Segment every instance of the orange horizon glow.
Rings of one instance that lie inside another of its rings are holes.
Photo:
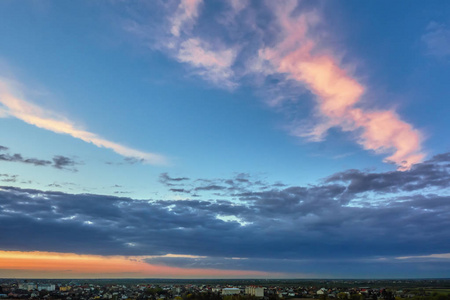
[[[34,276],[45,278],[145,278],[216,278],[240,278],[273,277],[281,274],[256,271],[231,270],[209,269],[191,269],[167,266],[165,265],[151,265],[144,260],[152,256],[109,256],[51,252],[33,251],[28,252],[16,251],[0,251],[0,277],[22,277],[24,278]]]

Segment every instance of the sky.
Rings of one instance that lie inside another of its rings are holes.
[[[450,84],[450,1],[294,1],[204,0],[132,1],[23,1],[3,0],[0,9],[0,277],[33,278],[450,278]]]

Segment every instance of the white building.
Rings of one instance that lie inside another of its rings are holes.
[[[245,294],[252,295],[258,297],[264,297],[264,292],[265,288],[264,287],[252,286],[247,286],[245,289]]]
[[[322,295],[327,294],[327,290],[324,288],[322,288],[315,293],[318,295]]]
[[[38,291],[46,290],[47,291],[55,291],[55,284],[39,284],[38,287]]]
[[[222,291],[222,295],[233,295],[240,294],[240,289],[238,288],[223,288]]]
[[[32,283],[19,283],[19,289],[30,291],[36,289],[36,284]]]

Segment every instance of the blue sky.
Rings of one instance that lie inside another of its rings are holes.
[[[36,240],[25,244],[12,237],[0,243],[0,251],[39,251],[93,255],[138,255],[144,264],[188,269],[229,270],[213,276],[322,277],[449,277],[441,266],[449,266],[448,197],[449,106],[450,4],[441,0],[427,3],[340,1],[289,1],[277,4],[270,1],[218,1],[185,0],[144,2],[136,1],[73,2],[67,1],[1,1],[0,6],[0,168],[1,178],[0,218],[6,229],[27,232],[47,241],[46,246]],[[83,243],[79,237],[101,233],[105,234],[112,245],[108,252],[94,243]],[[44,227],[56,233],[68,230],[72,233],[61,247],[42,231]],[[136,218],[122,217],[122,222],[107,214],[120,202],[129,203],[123,213]],[[123,243],[121,226],[142,227],[142,232]],[[60,211],[41,217],[51,207],[61,207],[78,200],[74,214]],[[147,225],[141,215],[150,214],[168,227]],[[234,248],[221,247],[214,235],[225,235]],[[90,199],[98,199],[98,212],[92,220]],[[391,228],[374,216],[391,215]],[[386,247],[372,242],[369,237],[386,238]],[[350,233],[361,239],[358,246],[347,238]],[[254,235],[258,240],[243,242],[242,235]],[[194,219],[191,225],[182,222],[182,214]],[[198,236],[198,245],[191,245],[190,235]],[[164,276],[178,277],[179,270]],[[240,271],[268,272],[247,274]],[[181,244],[172,248],[174,239]],[[423,226],[421,219],[431,221]],[[268,245],[280,245],[278,250]]]

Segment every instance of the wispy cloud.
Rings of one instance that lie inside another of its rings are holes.
[[[218,16],[210,14],[211,9],[206,2],[196,1],[185,1],[177,2],[177,6],[167,10],[166,25],[160,31],[168,33],[159,42],[162,46],[158,47],[175,59],[191,67],[195,73],[217,86],[228,89],[233,89],[245,82],[252,84],[265,92],[271,98],[267,103],[277,111],[291,111],[297,109],[295,101],[285,101],[295,99],[306,90],[313,94],[315,101],[315,108],[310,118],[294,121],[302,126],[292,125],[290,130],[293,135],[312,141],[324,140],[330,128],[338,128],[353,135],[355,140],[365,149],[386,155],[385,161],[396,164],[400,170],[408,170],[413,164],[423,161],[426,155],[422,148],[422,138],[421,132],[402,119],[394,109],[383,109],[375,108],[374,104],[363,101],[365,95],[370,93],[370,87],[362,83],[347,66],[343,64],[333,48],[326,43],[324,29],[328,25],[318,10],[310,9],[299,9],[299,1],[291,0],[279,2],[269,2],[256,6],[246,1],[240,3],[234,1],[227,3],[230,11],[222,11]],[[133,27],[134,31],[143,32],[148,26],[134,22]],[[232,15],[225,18],[227,12]]]
[[[124,29],[130,33],[141,39],[143,43],[152,49],[158,49],[178,61],[186,65],[191,73],[222,88],[233,89],[237,86],[234,71],[232,67],[235,61],[239,47],[225,43],[218,38],[213,41],[197,34],[195,28],[201,15],[201,10],[205,4],[202,0],[183,0],[179,1],[166,3],[158,7],[164,14],[164,18],[159,20],[159,26],[152,25],[148,23],[147,18],[135,18],[135,14],[128,20],[124,23]],[[238,9],[245,6],[239,5],[232,5]]]
[[[426,29],[426,33],[422,35],[421,40],[425,44],[428,54],[441,58],[450,57],[450,28],[444,24],[439,24],[435,22],[430,22]]]
[[[77,138],[101,148],[107,148],[123,156],[135,158],[143,162],[153,164],[164,164],[168,161],[164,156],[157,154],[140,151],[128,147],[105,139],[94,133],[82,129],[71,121],[57,113],[34,104],[24,98],[18,84],[0,78],[0,108],[4,113],[2,116],[14,117],[37,127],[61,134],[67,134],[75,138]]]
[[[180,44],[176,58],[181,62],[187,63],[196,68],[199,75],[209,80],[215,84],[224,87],[232,88],[236,86],[232,79],[234,74],[231,68],[236,56],[236,51],[233,49],[213,49],[210,44],[198,38],[190,38]]]
[[[442,259],[449,260],[450,258],[450,253],[444,253],[440,254],[435,254],[420,256],[411,256],[397,257],[395,258],[401,260],[416,259]]]
[[[18,162],[32,165],[37,166],[51,166],[58,169],[62,169],[67,170],[76,171],[78,170],[74,167],[79,164],[80,163],[71,158],[61,155],[55,155],[52,159],[52,161],[48,160],[33,158],[25,158],[20,154],[16,153],[14,154],[4,153],[0,153],[0,161],[13,162]],[[0,146],[0,152],[4,152],[10,149],[8,147]]]
[[[167,46],[173,52],[176,59],[193,67],[196,74],[216,85],[228,88],[233,88],[237,85],[232,79],[234,74],[231,67],[236,57],[236,50],[222,45],[220,46],[214,43],[214,47],[206,41],[192,33],[192,29],[196,23],[199,16],[199,9],[203,2],[202,0],[181,0],[174,14],[169,16],[170,32],[172,35],[169,39]]]
[[[323,49],[320,38],[314,35],[313,30],[315,25],[323,20],[317,12],[296,13],[297,1],[286,1],[275,6],[275,15],[283,37],[275,46],[260,49],[260,57],[270,62],[276,72],[286,74],[289,78],[303,84],[315,95],[317,103],[317,124],[311,128],[298,127],[292,132],[296,135],[309,138],[316,141],[323,139],[329,128],[339,126],[342,130],[354,132],[357,136],[357,140],[365,149],[372,150],[378,153],[393,153],[384,160],[397,164],[401,170],[409,169],[412,165],[421,161],[425,156],[421,148],[421,134],[409,124],[401,120],[399,116],[392,110],[372,110],[359,107],[362,98],[367,88],[357,81],[339,62],[331,53],[331,49]]]
[[[181,0],[173,16],[171,16],[171,27],[170,31],[174,36],[179,37],[182,31],[186,31],[190,30],[195,23],[199,13],[199,7],[203,2],[203,0]]]

